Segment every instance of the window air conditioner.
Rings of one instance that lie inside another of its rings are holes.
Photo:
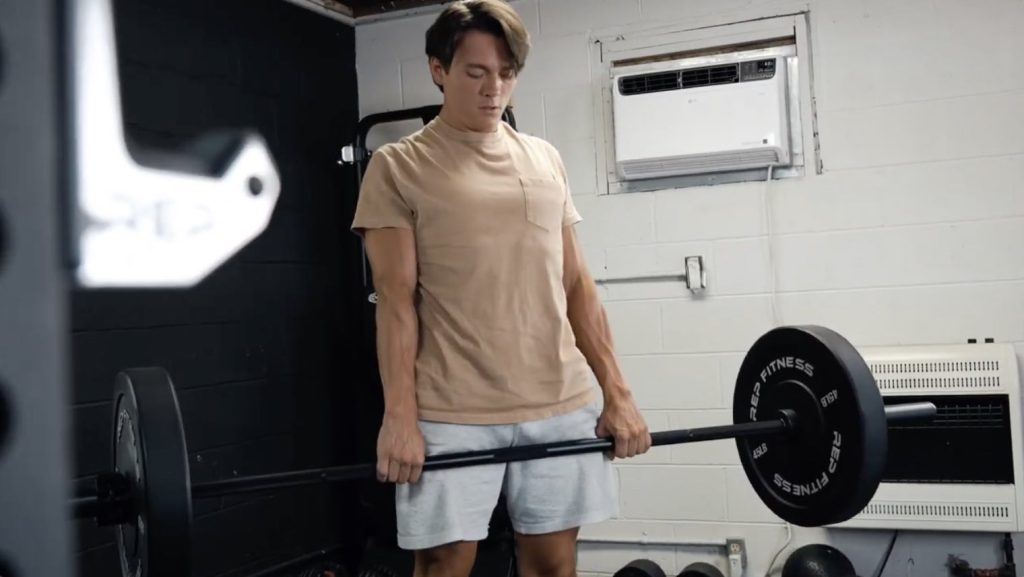
[[[626,180],[790,165],[789,121],[788,117],[786,61],[785,57],[762,57],[751,60],[739,60],[698,67],[682,67],[681,62],[666,62],[662,68],[613,75],[614,144],[617,172]]]

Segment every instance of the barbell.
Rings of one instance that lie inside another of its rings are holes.
[[[879,486],[885,466],[889,421],[929,418],[937,412],[932,402],[885,405],[869,368],[853,346],[838,333],[818,325],[774,328],[756,340],[740,366],[733,397],[733,424],[653,432],[652,447],[735,438],[741,465],[755,492],[770,510],[784,520],[804,527],[837,524],[854,516],[866,506]],[[184,432],[173,382],[164,368],[125,369],[116,376],[113,400],[112,471],[98,475],[94,494],[72,500],[71,509],[75,518],[95,518],[99,525],[115,525],[122,575],[137,577],[181,577],[189,574],[192,500],[306,485],[375,478],[375,463],[368,463],[231,478],[191,484]],[[530,460],[613,450],[612,438],[592,438],[426,457],[424,475],[433,470]]]

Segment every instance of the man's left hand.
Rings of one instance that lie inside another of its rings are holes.
[[[596,433],[598,437],[614,437],[614,458],[627,458],[647,452],[651,445],[651,438],[647,424],[631,397],[612,399],[606,399],[602,413],[597,424]]]

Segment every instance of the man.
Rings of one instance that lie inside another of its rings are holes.
[[[581,220],[573,204],[559,152],[543,140],[516,132],[501,120],[529,50],[529,36],[515,11],[500,0],[470,0],[449,5],[426,33],[426,49],[431,75],[443,94],[442,112],[419,132],[377,150],[367,168],[352,229],[364,237],[377,295],[378,356],[386,409],[378,440],[378,479],[395,483],[399,546],[415,551],[416,577],[469,576],[478,542],[487,536],[489,520],[499,496],[504,492],[515,531],[520,574],[524,577],[575,576],[575,541],[580,525],[607,519],[617,513],[617,485],[609,459],[599,453],[421,473],[424,455],[613,435],[615,457],[626,458],[649,450],[651,438],[617,364],[605,312],[579,250],[572,226]]]

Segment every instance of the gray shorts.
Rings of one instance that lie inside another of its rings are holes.
[[[510,519],[516,532],[523,534],[541,534],[559,531],[605,520],[618,514],[618,491],[617,478],[610,461],[603,453],[594,453],[424,472],[417,483],[396,485],[397,537],[399,547],[410,550],[423,549],[458,541],[479,541],[487,538],[490,518],[501,493],[505,494]],[[466,425],[420,421],[428,455],[506,447],[594,437],[600,407],[594,403],[569,413],[540,420],[504,425]]]

